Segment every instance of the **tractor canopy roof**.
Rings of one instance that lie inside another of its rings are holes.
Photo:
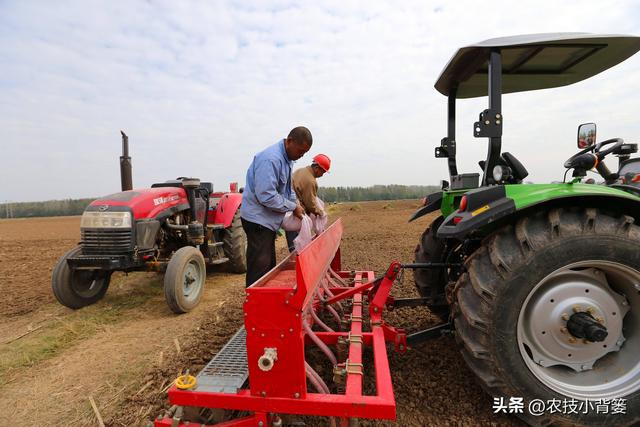
[[[549,33],[543,34],[523,35],[491,39],[459,49],[446,66],[435,84],[435,88],[441,93],[448,96],[453,88],[457,87],[456,98],[470,98],[488,95],[488,60],[491,50],[500,50],[502,61],[502,93],[508,93],[558,87],[575,83],[595,75],[623,61],[640,50],[640,37],[621,35],[604,35],[585,33]]]

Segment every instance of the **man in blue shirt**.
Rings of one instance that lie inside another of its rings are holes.
[[[296,127],[289,133],[288,137],[268,147],[256,155],[247,172],[241,207],[241,219],[243,228],[247,236],[247,262],[246,285],[248,287],[273,268],[276,264],[275,243],[276,233],[280,227],[286,212],[292,211],[295,216],[302,218],[304,210],[298,203],[291,182],[291,173],[293,161],[300,159],[312,146],[312,135],[306,127]]]

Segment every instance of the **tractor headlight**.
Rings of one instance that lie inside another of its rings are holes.
[[[508,178],[510,174],[510,170],[508,167],[501,165],[495,165],[492,171],[492,175],[495,182],[499,182],[503,181]]]
[[[84,212],[81,219],[81,228],[131,228],[132,224],[131,212],[91,212]]]

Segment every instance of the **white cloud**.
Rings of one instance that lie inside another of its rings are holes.
[[[325,152],[334,160],[333,172],[322,179],[321,185],[367,185],[383,183],[432,184],[447,176],[446,161],[433,158],[433,150],[446,131],[446,99],[432,88],[437,76],[457,48],[493,37],[517,34],[564,31],[640,34],[639,7],[632,1],[599,2],[505,1],[490,2],[344,2],[122,2],[5,2],[0,5],[0,183],[0,200],[35,200],[107,194],[119,189],[119,129],[124,129],[131,137],[135,185],[142,186],[186,174],[214,181],[219,189],[231,181],[242,181],[253,154],[282,137],[294,126],[305,123],[315,135],[312,153]],[[504,96],[505,131],[503,149],[519,156],[536,181],[547,182],[561,177],[563,160],[573,153],[576,125],[585,121],[597,121],[602,138],[621,137],[637,142],[640,131],[635,115],[639,82],[631,77],[640,71],[640,57],[634,58],[596,77],[566,88]],[[486,155],[486,141],[473,139],[470,128],[487,101],[459,101],[459,170],[477,172],[476,162]]]

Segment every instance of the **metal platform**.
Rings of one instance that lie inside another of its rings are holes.
[[[247,361],[246,340],[246,332],[243,326],[213,358],[197,376],[197,390],[209,392],[235,393],[243,386],[247,379],[249,374]]]

